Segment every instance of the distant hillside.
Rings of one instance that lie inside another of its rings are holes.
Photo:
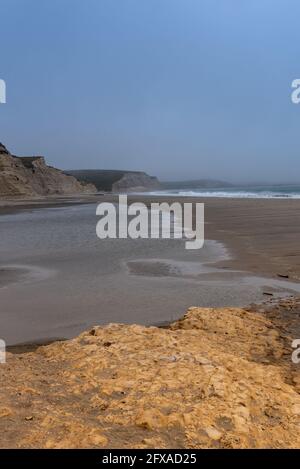
[[[76,177],[77,179],[86,183],[91,183],[95,185],[98,191],[120,192],[135,191],[144,191],[161,188],[161,185],[157,178],[149,175],[143,172],[137,171],[115,170],[71,170],[66,172],[66,174]]]
[[[199,189],[204,189],[221,188],[232,187],[233,185],[227,182],[216,180],[202,179],[197,180],[174,181],[165,181],[161,183],[164,190],[165,189],[188,189],[192,190]]]

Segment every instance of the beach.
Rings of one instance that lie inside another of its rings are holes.
[[[6,362],[1,368],[0,448],[111,448],[213,448],[299,448],[300,382],[299,365],[292,361],[293,341],[300,336],[299,316],[300,312],[299,251],[297,239],[300,200],[200,199],[163,199],[205,203],[205,241],[203,249],[190,251],[184,249],[184,240],[118,239],[99,240],[95,234],[97,201],[119,201],[116,195],[66,200],[56,200],[2,207],[0,250],[1,335],[7,343]],[[130,196],[128,201],[142,201],[147,205],[159,199],[142,194]]]
[[[205,238],[217,240],[225,244],[232,254],[230,259],[220,264],[224,267],[243,270],[275,277],[279,274],[286,275],[295,280],[300,280],[300,245],[299,241],[300,221],[300,199],[281,199],[225,198],[201,198],[187,197],[175,198],[164,197],[163,201],[171,202],[175,200],[182,202],[203,202],[205,206]],[[156,197],[151,197],[151,201],[157,201]]]
[[[254,302],[259,303],[270,297],[279,297],[300,294],[300,253],[297,233],[300,227],[299,200],[200,198],[160,198],[141,194],[128,197],[128,201],[143,201],[147,204],[153,201],[205,202],[205,244],[203,250],[185,251],[183,240],[98,240],[95,233],[97,219],[95,212],[97,202],[110,201],[118,202],[117,196],[110,195],[92,196],[73,199],[65,199],[18,202],[0,207],[0,226],[2,234],[0,245],[1,262],[0,271],[0,288],[2,311],[0,322],[1,335],[9,345],[40,343],[73,337],[94,324],[120,323],[154,325],[166,324],[180,317],[188,307],[195,305],[209,307],[246,306]]]

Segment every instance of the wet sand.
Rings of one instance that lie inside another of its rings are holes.
[[[187,307],[195,305],[204,306],[244,306],[254,301],[259,302],[268,297],[300,293],[300,245],[299,241],[300,225],[300,200],[209,199],[181,198],[181,202],[194,201],[205,202],[205,235],[206,241],[205,248],[197,252],[184,250],[182,240],[138,240],[108,240],[104,245],[95,237],[95,206],[90,204],[99,201],[117,200],[116,196],[107,195],[66,201],[58,200],[26,202],[26,206],[16,201],[13,206],[0,207],[0,227],[4,237],[0,242],[0,295],[1,299],[0,334],[10,344],[47,341],[53,338],[73,337],[91,325],[118,322],[148,324],[161,324],[179,318]],[[129,197],[129,201],[157,201],[162,199],[141,195]],[[282,278],[277,275],[288,275],[289,279]],[[164,201],[175,200],[163,197]]]
[[[0,288],[15,283],[17,283],[25,278],[26,278],[27,270],[25,269],[18,269],[11,267],[7,267],[9,268],[0,268]]]
[[[300,281],[300,199],[231,199],[225,198],[163,197],[148,196],[141,193],[140,195],[128,196],[128,201],[138,201],[147,203],[160,201],[201,202],[205,203],[205,238],[219,241],[225,244],[233,254],[231,259],[221,264],[224,267],[241,269],[257,273],[275,276],[279,274]],[[106,201],[117,201],[119,196],[107,194],[78,197],[66,197],[31,200],[9,200],[0,202],[0,215],[50,207],[62,207],[68,205],[91,203]]]
[[[187,201],[205,203],[205,238],[219,241],[225,244],[232,254],[231,258],[218,265],[225,267],[244,270],[261,275],[268,275],[276,277],[278,275],[288,276],[292,279],[300,281],[300,199],[242,199],[208,198],[175,198],[183,203]],[[163,200],[169,202],[175,200],[164,196]],[[158,201],[158,198],[151,197],[151,201]],[[129,197],[129,200],[136,199],[136,197]]]

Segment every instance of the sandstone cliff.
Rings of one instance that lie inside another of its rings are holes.
[[[47,165],[43,157],[18,157],[11,155],[4,145],[0,144],[0,197],[32,197],[52,195],[68,195],[82,193],[91,193],[96,192],[96,188],[91,184],[85,184],[78,181],[72,176],[68,176],[59,170]]]
[[[267,312],[259,308],[248,310],[233,308],[216,309],[206,308],[191,308],[184,317],[167,328],[146,327],[135,325],[112,324],[105,327],[95,327],[72,340],[39,347],[36,351],[17,355],[8,354],[8,363],[0,366],[0,447],[61,448],[95,448],[99,447],[118,448],[199,448],[300,447],[300,381],[299,368],[291,363],[291,339],[283,319],[288,313],[299,330],[299,303],[288,300]]]

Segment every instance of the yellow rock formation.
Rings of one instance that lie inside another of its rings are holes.
[[[183,318],[166,328],[113,324],[103,327],[96,327],[74,339],[40,347],[34,352],[19,354],[8,354],[8,363],[0,366],[0,447],[61,448],[165,448],[263,448],[300,447],[300,397],[298,369],[292,363],[290,358],[289,339],[283,336],[276,326],[262,314],[235,308],[219,309],[191,308]]]

